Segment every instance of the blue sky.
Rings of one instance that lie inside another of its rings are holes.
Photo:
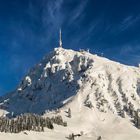
[[[62,28],[63,42],[63,47],[72,49],[77,50],[81,48],[85,49],[90,47],[90,51],[99,55],[103,53],[105,57],[129,65],[137,65],[140,61],[140,0],[0,0],[0,95],[15,89],[19,82],[32,66],[41,60],[41,58],[54,48],[58,46],[58,32],[60,27]]]

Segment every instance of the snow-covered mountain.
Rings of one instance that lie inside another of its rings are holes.
[[[72,116],[71,120],[68,120],[69,124],[74,124],[74,126],[70,126],[70,131],[83,131],[89,135],[85,139],[91,136],[92,137],[93,133],[99,133],[106,134],[108,139],[109,131],[115,136],[116,129],[120,129],[126,133],[129,129],[137,137],[135,139],[140,138],[139,131],[133,126],[132,119],[135,115],[136,111],[140,108],[140,68],[136,67],[128,66],[112,61],[103,57],[100,57],[95,54],[92,54],[86,51],[77,51],[69,50],[61,48],[55,48],[54,51],[44,57],[42,61],[31,69],[29,72],[23,79],[15,91],[10,94],[6,95],[1,101],[0,105],[2,110],[6,110],[8,112],[12,112],[16,115],[17,114],[28,112],[32,112],[42,114],[49,112],[50,115],[54,110],[60,110],[60,114],[65,117],[65,110],[69,108],[72,110]],[[124,139],[129,137],[131,133],[125,137],[123,136]],[[116,139],[122,140],[121,137],[116,137]],[[108,129],[107,133],[106,127]],[[122,131],[118,130],[120,133]],[[62,137],[59,139],[63,139]]]

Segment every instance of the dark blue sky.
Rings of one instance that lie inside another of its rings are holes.
[[[33,65],[40,61],[43,56],[55,47],[59,46],[58,45],[58,35],[59,27],[62,27],[63,41],[63,46],[66,48],[70,48],[76,50],[80,48],[90,48],[91,52],[99,54],[104,53],[104,56],[108,58],[125,64],[132,65],[137,65],[140,61],[140,0],[0,0],[0,93],[1,95],[14,89],[19,82],[22,78]]]

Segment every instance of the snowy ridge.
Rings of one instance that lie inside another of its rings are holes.
[[[9,97],[8,104],[10,104],[7,108],[8,111],[17,113],[30,112],[41,113],[47,110],[56,109],[63,106],[63,102],[69,98],[73,97],[75,95],[81,94],[82,98],[81,104],[87,104],[90,102],[93,106],[98,108],[100,111],[105,112],[110,111],[116,114],[120,112],[127,104],[125,103],[132,103],[137,111],[140,106],[140,100],[139,96],[140,88],[140,81],[139,83],[140,75],[140,69],[135,67],[126,66],[109,60],[105,58],[94,55],[87,52],[77,52],[72,50],[68,50],[61,48],[56,48],[53,52],[46,56],[40,63],[30,70],[27,76],[23,79],[15,92]],[[23,102],[24,107],[20,106]]]
[[[7,95],[1,100],[0,105],[2,111],[0,111],[1,115],[14,113],[15,115],[27,112],[31,112],[40,114],[49,115],[56,114],[55,110],[59,110],[57,113],[63,116],[68,123],[68,128],[63,131],[61,127],[56,128],[56,132],[53,132],[53,137],[51,132],[46,132],[50,140],[60,139],[61,140],[65,139],[64,135],[65,136],[72,132],[77,133],[83,131],[85,135],[80,139],[83,140],[87,139],[92,140],[96,139],[100,134],[106,139],[110,140],[113,138],[109,136],[113,136],[114,140],[124,140],[129,138],[134,140],[138,140],[140,137],[139,130],[132,125],[135,125],[131,122],[133,114],[131,110],[137,111],[140,107],[140,69],[136,67],[127,66],[96,55],[85,51],[79,51],[81,52],[60,48],[55,48],[54,51],[44,57],[42,61],[30,70],[28,74],[23,79],[15,91]],[[72,112],[72,119],[67,118],[65,112],[69,107]],[[120,136],[119,133],[128,133],[128,131],[132,133]],[[61,136],[57,133],[63,133]],[[2,134],[2,138],[6,138]],[[56,135],[58,136],[56,139]]]

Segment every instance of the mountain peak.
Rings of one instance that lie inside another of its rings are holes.
[[[32,112],[41,114],[47,110],[54,110],[59,108],[63,108],[64,105],[69,105],[76,102],[75,107],[80,108],[83,106],[93,107],[97,109],[102,112],[110,112],[110,111],[114,114],[119,115],[125,112],[125,108],[132,106],[136,111],[140,106],[140,97],[139,99],[140,89],[139,91],[140,86],[139,82],[140,76],[140,72],[138,68],[134,67],[126,66],[99,56],[95,55],[83,50],[79,51],[75,51],[62,48],[58,47],[60,48],[55,48],[53,52],[49,54],[38,64],[30,70],[30,71],[20,83],[16,90],[9,96],[5,103],[3,100],[1,104],[8,112],[15,112],[15,114],[18,114],[26,112]]]

